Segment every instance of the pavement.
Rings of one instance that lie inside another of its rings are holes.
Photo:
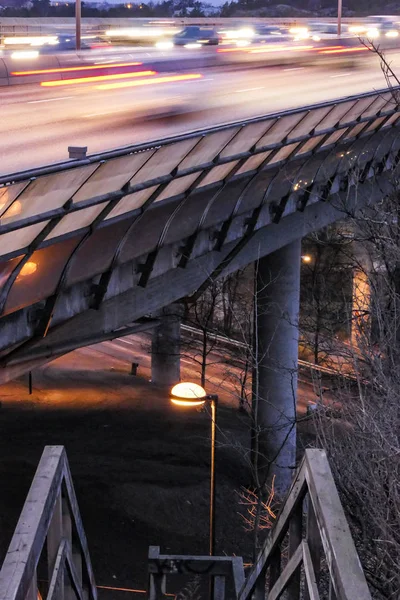
[[[209,459],[209,420],[203,412],[178,410],[172,406],[166,393],[150,383],[149,336],[142,334],[77,350],[33,372],[33,394],[29,396],[27,375],[0,387],[0,476],[2,483],[0,502],[0,563],[9,542],[41,453],[45,444],[62,444],[66,446],[98,585],[107,588],[144,590],[146,586],[146,566],[148,545],[161,545],[162,552],[196,554],[205,554],[207,550]],[[219,393],[220,401],[217,453],[217,544],[219,553],[242,555],[249,558],[251,550],[251,534],[244,531],[238,492],[249,484],[248,454],[250,430],[248,417],[239,412],[235,384],[225,375],[228,369],[235,378],[239,370],[221,361],[221,351],[209,354],[210,365],[207,374],[207,391]],[[182,358],[182,378],[199,381],[198,367],[186,351]],[[314,396],[311,383],[302,379],[299,386],[299,413],[303,414],[307,401]],[[113,600],[130,592],[100,588],[100,600]],[[131,362],[139,362],[138,377],[130,375]],[[169,590],[180,590],[185,582],[176,581]],[[143,597],[142,593],[132,593],[132,597]]]
[[[41,87],[39,83],[0,89],[0,98],[2,114],[2,138],[0,175],[57,162],[68,158],[67,149],[68,145],[87,146],[90,154],[136,143],[143,142],[214,125],[343,97],[387,87],[380,66],[379,57],[368,55],[358,68],[298,67],[272,67],[238,70],[215,68],[197,72],[203,75],[202,79],[131,88],[99,89],[99,85],[90,83],[51,88]],[[400,55],[396,53],[390,56],[394,70],[400,63]]]
[[[141,398],[142,387],[152,391],[151,380],[151,336],[147,332],[104,342],[72,352],[36,370],[33,375],[34,392],[42,407],[79,408],[118,405],[132,407],[129,395],[134,395],[134,405],[141,409],[152,409],[158,407],[158,401],[149,401],[147,392],[145,403]],[[229,355],[222,346],[217,346],[207,355],[206,382],[207,392],[219,395],[220,404],[230,409],[239,409],[240,385],[242,370],[237,360],[229,359]],[[200,363],[200,352],[193,351],[194,343],[189,337],[183,337],[181,360],[181,379],[200,383],[201,370]],[[298,414],[302,416],[306,413],[308,404],[316,399],[316,391],[312,377],[303,369],[299,375],[298,398]],[[27,395],[27,376],[23,376],[17,380],[0,387],[0,396],[4,402],[13,398]],[[138,363],[137,377],[130,375],[132,363]],[[118,386],[113,385],[116,377],[118,381]],[[106,381],[111,380],[111,387]],[[329,393],[325,398],[330,399]]]

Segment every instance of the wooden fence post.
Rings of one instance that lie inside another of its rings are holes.
[[[279,577],[281,572],[281,549],[279,545],[273,553],[271,557],[270,567],[269,580],[269,590],[271,591]]]
[[[316,583],[318,586],[320,577],[321,557],[321,552],[322,548],[318,524],[312,502],[309,496],[307,498],[307,524],[306,539],[308,546],[314,571]],[[310,596],[307,588],[305,591],[305,600],[309,600]]]
[[[257,579],[253,594],[254,600],[265,600],[266,588],[266,576],[267,568],[268,567],[264,566],[259,575]]]
[[[63,527],[62,504],[61,494],[57,497],[53,514],[47,535],[47,553],[48,575],[48,579],[49,585],[51,580],[55,564],[59,549],[63,536]],[[59,600],[63,600],[64,584],[62,580],[60,587],[60,596]]]
[[[299,502],[292,515],[289,527],[289,558],[291,558],[302,541],[303,510],[303,503]],[[288,587],[288,600],[300,600],[300,590],[301,568],[299,565]]]
[[[216,575],[214,578],[214,596],[213,600],[225,600],[225,577]]]

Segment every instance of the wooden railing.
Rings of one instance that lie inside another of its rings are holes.
[[[0,573],[0,600],[38,600],[42,598],[49,600],[96,600],[97,594],[88,549],[64,447],[60,446],[47,446],[43,453],[3,564]]]
[[[319,600],[323,597],[332,600],[372,600],[335,485],[325,452],[311,449],[306,451],[281,512],[254,566],[245,581],[242,558],[236,557],[224,557],[160,555],[159,547],[149,547],[149,600],[165,598],[166,576],[176,574],[203,574],[213,579],[213,600],[223,600],[228,597],[226,590],[227,585],[233,590],[228,596],[237,600],[277,600],[285,592],[285,600]],[[64,448],[60,446],[47,446],[43,453],[0,573],[0,600],[73,600],[98,600],[85,536]]]
[[[320,600],[324,598],[331,600],[372,600],[324,450],[308,449],[298,470],[279,516],[255,564],[245,580],[242,559],[235,557],[215,557],[160,555],[158,547],[149,547],[149,600],[160,600],[166,598],[166,576],[174,574],[201,574],[215,577],[213,600],[225,600],[225,582],[230,577],[233,594],[229,597],[236,600],[277,600],[285,593],[284,600]]]
[[[279,516],[262,550],[239,595],[239,600],[276,600],[286,591],[285,600],[319,600],[324,597],[333,600],[372,600],[366,581],[324,450],[309,449],[305,451],[305,456],[295,478]]]

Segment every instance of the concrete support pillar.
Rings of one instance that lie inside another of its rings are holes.
[[[175,303],[161,310],[158,316],[161,322],[153,331],[151,352],[152,356],[151,369],[151,377],[152,383],[167,387],[171,387],[180,381],[180,331],[182,308],[180,304]]]
[[[275,490],[278,497],[285,494],[291,482],[296,455],[296,411],[298,344],[299,335],[298,326],[300,283],[301,240],[298,240],[259,260],[256,266],[255,331],[255,367],[253,375],[253,412],[255,431],[260,433],[253,437],[253,455],[261,480],[267,476],[270,483],[275,475]]]
[[[351,331],[351,342],[353,347],[359,349],[368,347],[371,323],[370,311],[371,309],[371,289],[369,279],[366,271],[356,267],[353,271],[352,308]]]

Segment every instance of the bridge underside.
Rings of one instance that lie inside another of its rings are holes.
[[[175,192],[161,202],[151,202],[118,214],[115,209],[133,196],[131,187],[124,186],[110,199],[108,213],[113,210],[113,218],[104,219],[104,197],[95,194],[96,203],[88,203],[83,209],[69,214],[69,205],[63,205],[64,215],[46,213],[38,226],[36,217],[26,220],[20,229],[0,216],[0,244],[3,256],[0,263],[0,384],[50,359],[76,348],[152,326],[152,315],[166,305],[194,293],[213,279],[230,273],[304,236],[379,200],[394,190],[400,146],[397,106],[392,105],[386,115],[371,111],[368,116],[339,129],[336,142],[325,145],[333,130],[317,135],[316,128],[299,142],[292,142],[287,132],[283,141],[273,149],[219,164],[215,158],[207,168],[173,180],[173,174],[161,187],[175,186]],[[17,249],[5,254],[1,242],[26,233],[39,227],[35,243],[28,243],[23,254]],[[155,188],[147,184],[135,195],[146,193],[149,199]],[[377,101],[378,96],[369,95],[365,107]],[[63,224],[69,217],[72,225],[67,233]],[[60,191],[56,186],[50,191],[55,199]],[[253,161],[243,173],[244,161]],[[12,186],[24,186],[15,177]],[[50,235],[58,226],[60,235]],[[201,175],[204,185],[198,186]]]

